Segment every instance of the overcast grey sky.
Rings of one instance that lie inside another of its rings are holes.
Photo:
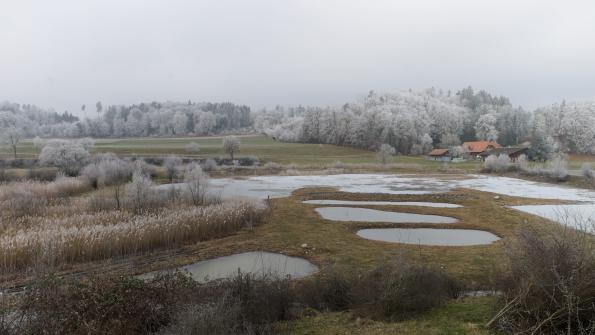
[[[0,99],[77,112],[83,103],[92,108],[98,99],[106,105],[160,100],[229,101],[259,107],[277,105],[333,105],[352,100],[370,90],[389,91],[434,87],[455,90],[470,85],[510,97],[514,104],[531,108],[565,99],[584,99],[595,97],[595,1],[445,0],[398,1],[312,0],[214,0],[210,1],[156,0],[0,0]]]

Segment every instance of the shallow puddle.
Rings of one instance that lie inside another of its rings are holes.
[[[246,252],[197,262],[183,267],[180,269],[188,271],[195,280],[202,282],[219,279],[230,278],[237,274],[239,271],[256,275],[271,275],[284,277],[288,276],[292,278],[301,278],[312,274],[318,271],[317,266],[302,258],[292,257],[276,253],[264,252]],[[141,277],[148,278],[155,274],[147,274]]]
[[[378,222],[399,223],[454,223],[458,221],[456,218],[434,215],[415,214],[411,213],[393,212],[376,210],[363,208],[341,207],[323,207],[315,209],[324,219],[338,221]]]
[[[459,208],[464,206],[456,204],[444,203],[422,202],[404,202],[382,201],[357,201],[335,200],[308,200],[302,202],[306,204],[327,205],[360,205],[383,206],[418,206],[423,207],[446,208]]]
[[[405,228],[387,228],[385,229],[363,229],[358,231],[357,235],[364,238],[377,241],[391,242],[407,244],[442,246],[462,246],[483,245],[490,244],[500,239],[499,237],[489,232],[477,230],[457,229],[447,229],[415,228],[411,229]]]

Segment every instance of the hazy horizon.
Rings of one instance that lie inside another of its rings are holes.
[[[87,104],[87,115],[92,115],[98,100],[105,105],[160,101],[228,101],[257,108],[279,105],[336,105],[351,101],[371,90],[387,92],[434,87],[454,91],[469,86],[509,97],[513,104],[530,109],[560,101],[589,99],[595,97],[595,44],[588,42],[595,40],[595,2],[579,1],[560,3],[553,1],[451,1],[446,5],[441,1],[324,1],[207,1],[84,1],[62,0],[53,2],[31,1],[0,3],[0,37],[4,43],[0,56],[0,99],[80,114],[80,105]]]

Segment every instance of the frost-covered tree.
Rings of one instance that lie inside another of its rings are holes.
[[[105,155],[97,163],[102,172],[103,180],[103,184],[111,187],[112,193],[118,209],[120,209],[122,204],[122,185],[128,181],[131,177],[133,172],[133,168],[131,164],[113,155]]]
[[[497,118],[492,114],[487,114],[480,116],[475,125],[475,131],[477,138],[481,140],[496,141],[498,137],[498,131],[496,128]]]
[[[140,168],[136,168],[132,176],[132,180],[126,187],[126,192],[127,196],[130,200],[134,210],[138,212],[149,207],[153,193],[153,187],[154,185],[149,176],[146,175]]]
[[[173,125],[174,133],[177,135],[184,135],[187,133],[188,119],[187,115],[185,113],[181,112],[177,112],[174,116],[173,121]]]
[[[225,136],[223,140],[223,150],[230,155],[230,157],[232,161],[234,160],[234,156],[240,149],[240,140],[238,137],[234,136]]]
[[[0,137],[1,143],[9,147],[13,153],[13,156],[16,160],[17,156],[17,147],[21,140],[23,136],[23,131],[15,126],[12,126],[5,129],[0,129]]]
[[[382,164],[386,164],[391,157],[396,153],[395,148],[394,148],[388,144],[384,143],[379,148],[377,152],[377,156],[379,160]]]
[[[207,193],[208,189],[208,185],[209,179],[207,174],[203,172],[201,166],[195,163],[190,163],[186,168],[184,172],[184,185],[186,186],[187,194],[189,199],[195,206],[200,205],[205,203]]]
[[[89,152],[80,144],[76,142],[64,140],[51,140],[43,148],[39,156],[39,163],[42,165],[54,166],[67,175],[76,175],[86,165],[90,158]]]
[[[165,170],[167,178],[173,183],[175,177],[178,171],[178,170],[182,163],[182,159],[180,157],[173,155],[169,155],[171,156],[166,157],[163,162],[163,166]]]

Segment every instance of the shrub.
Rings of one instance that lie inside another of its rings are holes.
[[[206,159],[203,165],[203,170],[206,171],[213,171],[217,169],[218,167],[217,163],[214,159],[210,158],[209,158],[207,159]]]
[[[198,153],[200,150],[200,145],[196,142],[190,142],[185,146],[185,150],[188,152],[193,153]]]
[[[89,280],[70,279],[61,280],[51,276],[42,277],[24,293],[16,315],[21,322],[14,326],[13,333],[42,334],[144,334],[153,333],[171,322],[180,305],[186,301],[193,286],[192,282],[180,272],[157,277],[147,282],[129,277],[94,277]]]
[[[223,150],[230,155],[230,159],[233,161],[234,160],[234,156],[240,149],[240,140],[238,137],[234,136],[225,136],[223,140]]]
[[[88,180],[91,186],[96,189],[100,186],[100,182],[104,182],[102,181],[105,180],[105,173],[103,169],[96,163],[92,163],[84,167],[80,175]]]
[[[459,288],[455,281],[441,270],[433,267],[411,263],[406,260],[386,264],[368,272],[358,273],[337,269],[332,269],[314,279],[304,282],[300,290],[302,301],[309,306],[319,309],[342,310],[348,308],[354,308],[364,315],[382,319],[400,319],[416,313],[428,310],[458,295]]]
[[[170,155],[163,160],[163,166],[165,169],[166,175],[170,182],[173,182],[174,178],[176,175],[180,166],[182,163],[182,159],[179,157],[172,155]]]
[[[149,208],[154,194],[153,187],[154,185],[150,178],[146,175],[139,169],[138,169],[133,172],[132,180],[126,187],[126,192],[127,196],[130,201],[133,208],[136,212]]]
[[[394,147],[393,147],[388,144],[384,143],[379,148],[377,152],[377,155],[379,160],[382,164],[386,164],[391,157],[395,155],[396,151]],[[421,151],[420,153],[417,154],[421,154]]]
[[[511,166],[511,161],[508,155],[504,154],[498,155],[500,156],[492,155],[488,156],[485,160],[484,165],[485,169],[492,172],[504,172],[508,170]]]
[[[558,181],[565,181],[568,177],[568,172],[567,163],[564,157],[556,156],[550,160],[547,165],[547,169],[549,177]]]
[[[208,184],[209,180],[208,175],[203,172],[199,164],[194,163],[188,165],[185,170],[184,175],[184,184],[186,188],[186,194],[190,202],[194,205],[199,205],[205,203],[208,188]]]
[[[581,166],[581,171],[583,176],[588,179],[595,179],[595,172],[594,172],[590,163],[583,163]]]
[[[83,145],[75,142],[63,140],[52,140],[44,146],[39,156],[39,163],[42,165],[48,165],[57,167],[61,171],[66,174],[73,176],[79,173],[79,172],[86,164],[89,160],[90,156],[88,151]]]
[[[520,233],[517,242],[507,245],[508,267],[499,282],[505,307],[494,319],[499,328],[507,332],[515,333],[550,334],[592,334],[595,330],[595,248],[592,237],[588,233],[556,225],[552,230],[542,231],[527,230]]]

